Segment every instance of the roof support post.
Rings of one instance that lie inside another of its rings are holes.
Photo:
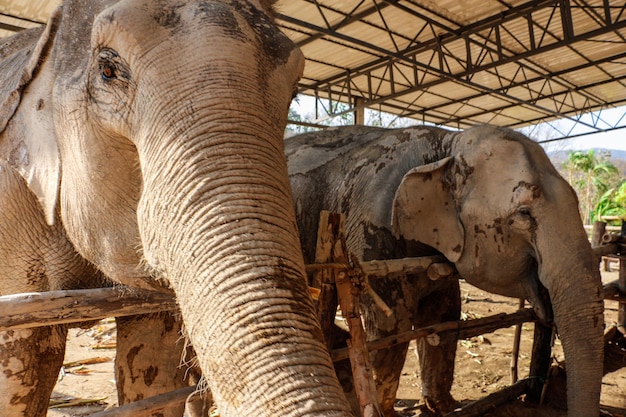
[[[361,97],[354,97],[354,104],[353,102],[354,110],[354,124],[357,125],[364,125],[365,123],[365,106],[364,108],[365,100]]]

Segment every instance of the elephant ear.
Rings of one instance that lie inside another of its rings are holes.
[[[464,238],[464,229],[458,217],[456,203],[444,179],[447,171],[453,163],[453,157],[448,157],[433,163],[415,168],[405,174],[395,194],[392,211],[392,227],[395,235],[406,239],[418,241],[437,249],[452,262],[457,262],[463,252]]]
[[[52,89],[54,77],[48,68],[52,66],[47,60],[61,20],[60,8],[53,12],[46,27],[21,32],[0,45],[0,135],[3,134],[8,155],[3,155],[8,161],[24,178],[43,206],[46,219],[49,224],[53,223],[60,179],[60,161],[52,115]]]

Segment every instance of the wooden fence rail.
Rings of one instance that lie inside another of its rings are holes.
[[[120,286],[119,287],[78,290],[56,291],[37,293],[28,293],[9,295],[0,297],[0,309],[3,313],[0,317],[0,331],[23,328],[30,328],[55,324],[74,323],[103,319],[109,317],[116,317],[175,310],[177,306],[173,296],[163,293],[131,289]]]
[[[453,321],[441,323],[413,330],[372,341],[367,343],[368,350],[371,351],[393,346],[401,343],[405,343],[418,338],[430,337],[429,343],[437,345],[441,339],[445,338],[464,339],[495,331],[495,330],[526,322],[532,322],[536,320],[536,316],[532,309],[526,308],[513,313],[508,314],[502,313],[482,318],[477,319]],[[333,350],[331,354],[333,361],[338,361],[348,358],[347,348]]]
[[[0,331],[23,328],[29,328],[54,324],[75,323],[107,318],[176,310],[177,306],[173,295],[164,293],[133,289],[123,286],[80,290],[67,290],[36,293],[27,293],[8,295],[0,297],[0,309],[3,313],[0,317]],[[432,266],[437,266],[446,260],[440,256],[409,258],[397,260],[362,262],[361,267],[363,272],[371,278],[399,272],[412,273],[426,271]],[[334,267],[346,268],[346,264],[339,264]],[[325,268],[334,265],[320,265]]]

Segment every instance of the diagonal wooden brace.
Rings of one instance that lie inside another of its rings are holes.
[[[320,216],[316,254],[316,263],[322,263],[327,262],[346,265],[344,269],[334,268],[329,268],[329,272],[315,276],[315,280],[321,285],[317,311],[330,349],[332,342],[332,329],[338,300],[343,315],[347,322],[350,334],[348,342],[348,348],[355,389],[359,403],[362,417],[382,417],[382,412],[377,399],[376,387],[373,379],[366,342],[366,336],[362,324],[359,308],[359,301],[360,289],[351,278],[348,270],[349,262],[345,239],[345,217],[340,214],[323,211]],[[333,299],[332,293],[337,294]]]

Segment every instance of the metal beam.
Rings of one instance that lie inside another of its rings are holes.
[[[5,30],[7,30],[13,32],[18,32],[24,30],[25,28],[17,26],[2,22],[0,22],[0,29]]]
[[[480,94],[493,94],[511,103],[529,106],[551,118],[561,117],[563,113],[532,104],[506,93],[515,86],[526,85],[529,92],[536,102],[549,96],[539,91],[532,91],[530,80],[519,81],[500,78],[501,87],[496,90],[491,90],[471,81],[474,75],[483,71],[497,71],[497,66],[514,63],[526,72],[541,73],[551,92],[561,93],[574,90],[575,85],[533,62],[531,58],[537,54],[544,53],[626,27],[626,20],[622,8],[612,9],[606,6],[603,13],[594,14],[595,28],[584,33],[576,33],[572,25],[572,8],[579,10],[585,3],[577,3],[545,0],[531,2],[502,14],[462,28],[456,29],[430,20],[427,24],[437,24],[439,29],[444,28],[449,32],[430,42],[411,46],[400,52],[390,51],[345,35],[290,18],[278,17],[293,25],[303,25],[309,31],[317,31],[328,40],[336,39],[352,44],[378,58],[356,69],[346,70],[343,74],[306,85],[301,84],[301,92],[316,95],[320,97],[327,95],[333,100],[353,102],[354,98],[349,95],[356,92],[365,99],[363,106],[368,107],[418,91],[426,91],[431,87],[450,81],[469,87]],[[364,92],[357,90],[354,80],[364,76],[368,85],[391,83],[395,65],[413,67],[414,79],[394,80],[394,92],[390,95],[377,94],[371,90]],[[542,27],[532,15],[537,12],[550,6],[555,14],[560,14],[562,31],[554,34],[549,27]],[[501,43],[504,33],[508,36],[528,37],[538,40],[525,46],[522,52],[508,49]],[[466,57],[452,57],[445,52],[445,44],[460,40],[466,43]],[[506,24],[516,19],[527,19],[526,33],[511,34]],[[604,102],[603,97],[596,97],[581,89],[576,89],[577,94],[600,105]],[[415,56],[428,51],[431,57],[429,63],[419,62]],[[410,9],[406,2],[393,1],[393,5],[406,11]],[[373,75],[382,71],[386,74],[384,79]],[[453,67],[462,69],[455,72],[446,71]],[[416,17],[421,17],[417,10],[411,10]],[[469,51],[473,49],[480,51],[472,56]],[[487,54],[492,58],[486,61]],[[539,77],[530,77],[535,80]]]

